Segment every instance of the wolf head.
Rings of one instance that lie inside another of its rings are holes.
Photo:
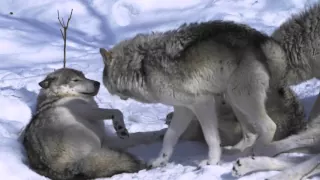
[[[103,78],[102,76],[103,82],[105,86],[109,92],[110,94],[119,96],[122,100],[126,100],[130,97],[125,96],[123,92],[122,94],[118,89],[117,90],[116,83],[113,83],[109,77],[110,72],[109,74],[108,72],[113,71],[110,69],[113,56],[112,58],[112,52],[110,51],[105,50],[104,48],[100,48],[100,53],[103,59],[104,64],[105,64],[103,72]]]
[[[131,47],[127,46],[125,41],[112,48],[114,49],[108,51],[103,48],[100,48],[100,53],[103,59],[104,64],[103,77],[102,77],[105,88],[106,87],[110,94],[119,96],[122,100],[126,100],[130,98],[134,99],[140,102],[148,103],[151,101],[147,98],[149,97],[147,91],[143,88],[145,88],[145,75],[141,67],[142,65],[142,55],[139,51],[135,46]]]
[[[40,82],[39,85],[46,94],[50,94],[58,96],[95,96],[98,92],[100,87],[100,83],[96,81],[89,79],[87,79],[81,71],[76,70],[68,68],[63,68],[55,71],[47,75],[45,79]]]

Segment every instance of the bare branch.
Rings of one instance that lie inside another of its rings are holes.
[[[66,28],[68,28],[69,23],[72,17],[73,10],[72,8],[70,15],[68,19]]]
[[[67,27],[65,25],[64,19],[62,18],[61,18],[62,19],[63,27],[63,28]]]
[[[64,35],[62,31],[62,29],[60,29],[61,34],[63,39],[65,39]]]
[[[59,10],[57,10],[58,18],[59,22],[62,27],[64,27],[64,26],[61,21],[60,18],[59,14]]]

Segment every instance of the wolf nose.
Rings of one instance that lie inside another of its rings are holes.
[[[100,87],[100,83],[96,81],[95,80],[94,85],[97,89],[98,88]]]

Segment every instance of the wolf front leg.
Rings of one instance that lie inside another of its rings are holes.
[[[117,109],[108,109],[96,108],[91,109],[95,112],[92,116],[92,119],[98,119],[100,115],[103,119],[111,119],[113,123],[113,126],[115,130],[118,137],[122,139],[129,137],[129,134],[127,129],[126,128],[124,121],[123,115],[121,111]]]
[[[208,159],[200,163],[200,166],[207,165],[217,165],[220,161],[221,156],[220,137],[218,129],[218,118],[217,116],[215,100],[212,98],[213,99],[202,103],[198,103],[194,105],[192,105],[191,109],[197,117],[199,121],[206,141],[209,149],[208,155]]]
[[[124,121],[123,115],[121,111],[117,109],[103,109],[106,114],[108,114],[109,117],[110,115],[113,122],[113,126],[116,131],[118,137],[123,138],[129,137],[129,134],[127,129],[126,128]]]
[[[174,147],[177,143],[179,138],[181,135],[186,129],[192,120],[193,114],[191,110],[185,107],[177,106],[175,106],[174,109],[173,117],[169,126],[164,136],[162,147],[158,157],[155,159],[150,161],[148,167],[151,168],[162,166],[166,165],[172,154]]]
[[[84,102],[80,100],[77,100],[73,101],[68,103],[70,104],[67,104],[69,110],[73,111],[85,118],[94,121],[100,120],[111,119],[113,122],[114,129],[116,130],[117,136],[123,139],[124,138],[129,137],[129,134],[126,128],[124,121],[123,115],[121,111],[117,109],[105,109],[93,106],[89,103]]]
[[[239,158],[234,164],[233,162],[232,175],[235,177],[240,177],[245,175],[249,173],[261,171],[279,171],[293,166],[294,164],[293,162],[281,160],[277,158],[268,157],[264,156],[256,156],[258,157],[250,156],[252,157]]]

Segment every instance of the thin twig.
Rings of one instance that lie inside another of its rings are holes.
[[[64,26],[61,21],[60,18],[59,14],[59,10],[57,10],[58,15],[58,19],[61,26],[64,27]]]
[[[71,19],[73,11],[73,9],[72,9],[69,17],[67,22],[67,26],[66,27],[68,28],[69,23]]]
[[[62,29],[60,29],[61,34],[63,39],[65,39],[64,36],[63,31],[62,33]]]
[[[66,45],[67,31],[69,24],[70,21],[72,17],[73,9],[72,9],[69,17],[67,21],[67,25],[65,25],[65,22],[63,18],[60,19],[59,13],[59,9],[57,12],[58,14],[58,18],[59,22],[63,29],[63,32],[61,28],[60,30],[61,34],[64,41],[64,62],[63,66],[65,69],[66,65]]]

